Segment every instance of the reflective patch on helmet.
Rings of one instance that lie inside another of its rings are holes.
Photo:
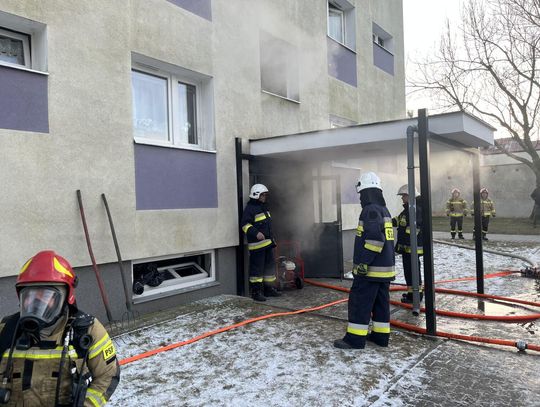
[[[55,256],[53,261],[55,270],[60,273],[68,276],[72,278],[73,278],[73,274],[66,268],[60,263],[56,257]]]
[[[23,274],[26,270],[32,261],[34,259],[32,258],[30,259],[24,264],[19,273],[19,275]]]

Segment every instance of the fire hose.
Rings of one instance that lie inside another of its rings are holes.
[[[164,346],[123,359],[119,361],[120,365],[124,365],[193,343],[214,335],[232,330],[259,321],[277,317],[295,315],[316,311],[346,302],[347,298],[314,307],[286,312],[273,313],[253,318],[204,333],[193,338]],[[452,339],[506,346],[515,347],[522,351],[527,349],[540,352],[540,345],[529,344],[522,340],[517,341],[479,337],[437,331],[436,336]],[[461,313],[438,310],[436,314],[455,317],[508,322],[521,322],[535,320],[540,318],[540,313],[521,316],[492,316]],[[498,300],[531,306],[540,307],[540,303],[484,294],[479,294],[463,291],[437,288],[435,292]],[[390,320],[390,324],[398,328],[425,335],[427,332],[425,328],[395,320]],[[306,283],[316,286],[346,292],[350,292],[348,288],[330,285],[309,280],[305,280]],[[500,277],[514,272],[505,272],[493,273],[485,276],[485,278]],[[411,304],[405,304],[395,301],[389,301],[394,305],[406,308],[412,308]],[[405,287],[393,286],[390,291],[403,291]],[[461,281],[464,279],[457,279],[453,281]],[[448,282],[453,280],[440,281]]]

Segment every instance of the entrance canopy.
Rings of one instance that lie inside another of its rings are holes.
[[[347,127],[280,136],[250,141],[250,154],[254,156],[263,156],[296,160],[329,159],[329,153],[335,153],[337,157],[351,156],[403,146],[406,142],[406,131],[408,126],[413,126],[417,124],[417,118],[365,124]],[[429,127],[430,135],[437,135],[443,141],[447,141],[451,144],[459,143],[463,147],[469,147],[473,148],[493,145],[495,128],[475,117],[463,112],[453,112],[429,116]]]

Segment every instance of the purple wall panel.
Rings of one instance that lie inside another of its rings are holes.
[[[394,76],[394,56],[389,52],[375,43],[373,43],[373,55],[374,65],[386,72]]]
[[[355,53],[337,42],[327,37],[328,74],[334,77],[353,86],[357,87],[357,72],[356,53]]]
[[[170,2],[193,13],[210,21],[212,21],[211,0],[167,0]]]
[[[135,144],[135,170],[136,210],[184,209],[191,208],[214,208],[218,207],[217,190],[216,154],[196,151],[137,144]]]
[[[48,110],[48,77],[45,75],[8,67],[4,66],[0,66],[0,128],[45,133],[49,133]]]

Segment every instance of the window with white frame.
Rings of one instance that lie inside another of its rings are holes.
[[[329,2],[328,9],[328,35],[335,40],[341,43],[344,43],[345,34],[344,30],[345,30],[344,14],[342,10],[339,9],[330,3]]]
[[[332,0],[327,2],[328,16],[328,36],[338,42],[354,51],[356,43],[356,23],[355,8],[348,0]]]
[[[372,25],[372,35],[373,43],[377,44],[380,47],[393,54],[394,50],[394,43],[392,35],[390,34],[374,22]]]
[[[0,11],[0,65],[34,70],[43,72],[47,72],[47,32],[45,24],[31,20],[12,14]]]
[[[0,28],[0,61],[31,68],[30,47],[30,43],[28,35]]]
[[[133,124],[135,141],[166,146],[210,150],[214,149],[212,100],[210,78],[201,74],[164,64],[149,65],[147,61],[139,62],[136,58],[132,65]]]
[[[198,253],[147,259],[133,262],[132,267],[133,289],[133,299],[134,303],[138,303],[165,297],[196,289],[204,288],[216,283],[216,273],[214,264],[215,255],[214,251],[207,251]]]
[[[283,40],[262,31],[260,33],[260,59],[261,81],[261,87],[263,91],[271,94],[286,98],[293,101],[299,102],[299,75],[298,52],[296,48],[291,44]]]

